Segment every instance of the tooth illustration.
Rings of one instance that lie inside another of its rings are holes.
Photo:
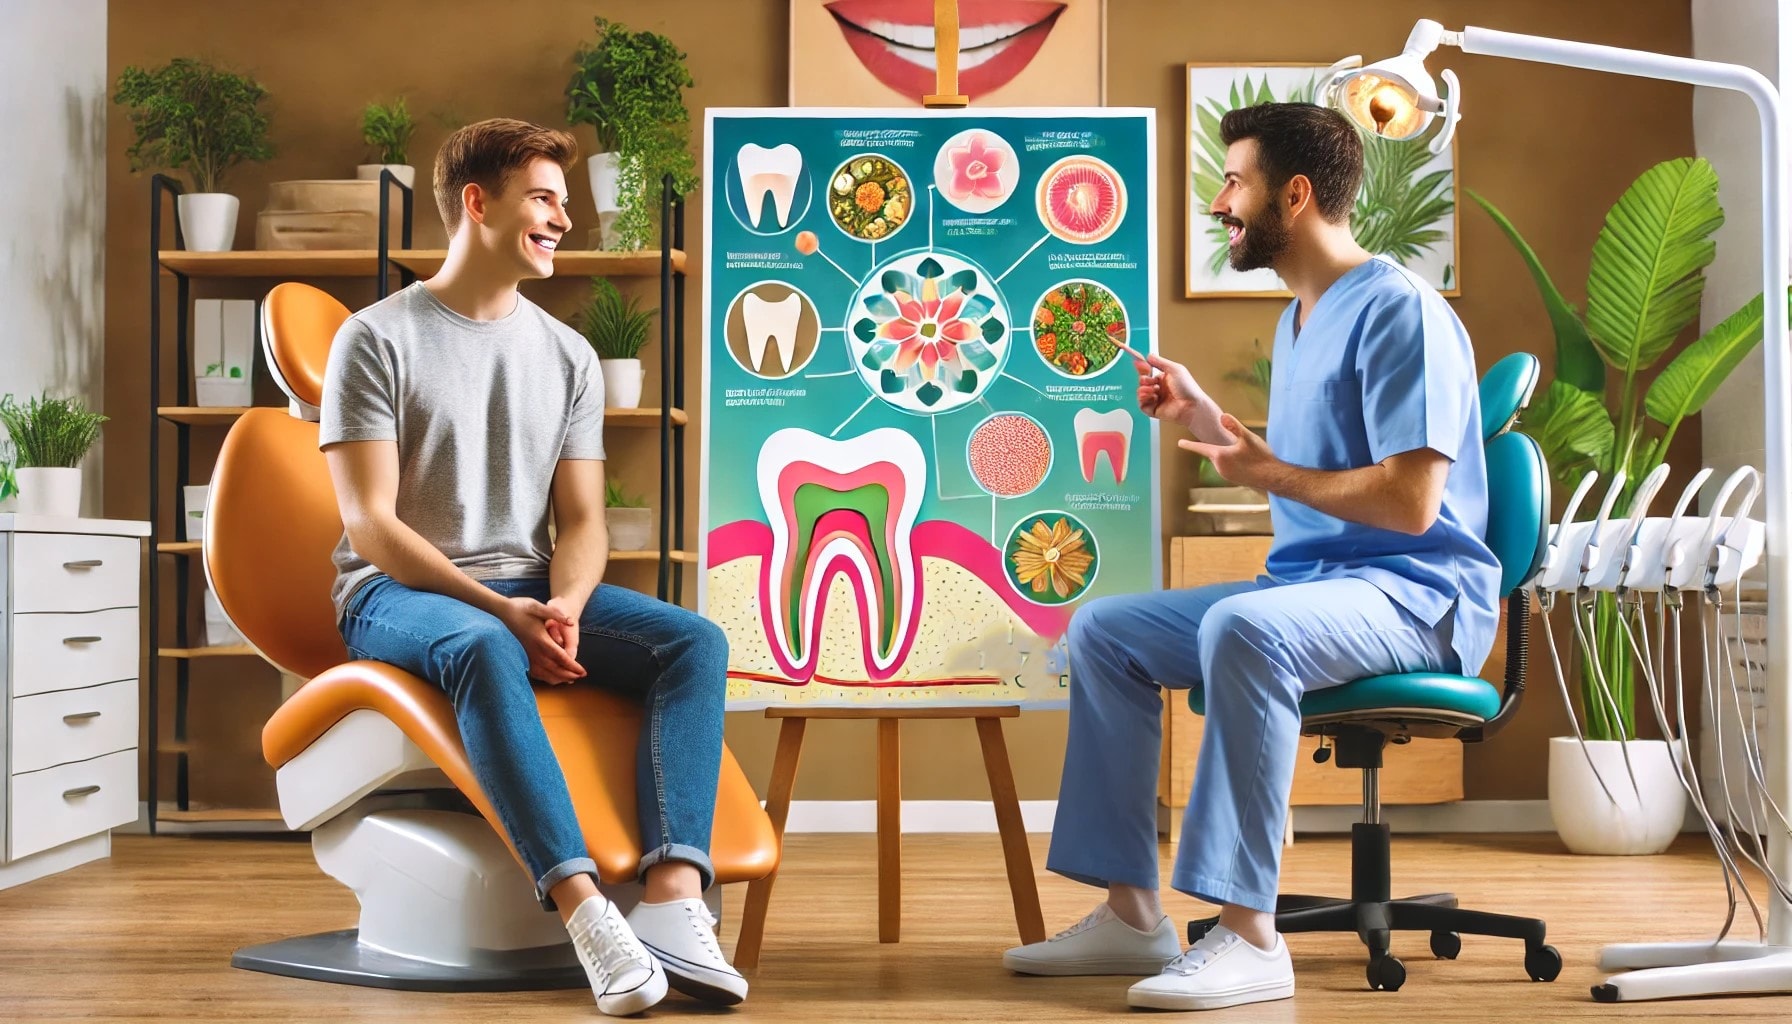
[[[802,164],[801,152],[792,144],[786,143],[769,149],[750,143],[743,146],[737,154],[737,166],[750,222],[755,230],[759,227],[765,194],[769,191],[773,196],[779,229],[789,227],[793,199]]]
[[[803,306],[801,298],[795,291],[779,300],[769,301],[749,292],[744,296],[742,310],[747,339],[750,365],[756,371],[763,373],[773,372],[762,366],[768,338],[774,343],[781,363],[779,371],[790,372],[795,354],[796,337]]]
[[[819,654],[807,644],[818,628],[829,583],[843,571],[856,590],[861,633],[866,642],[868,667],[887,671],[898,661],[916,624],[921,574],[910,540],[925,489],[926,467],[922,447],[907,431],[885,427],[839,442],[801,428],[784,428],[773,433],[760,449],[757,470],[760,498],[773,534],[770,563],[761,577],[761,599],[775,644],[792,667],[806,671]]]
[[[1105,453],[1116,484],[1124,483],[1127,472],[1133,426],[1132,416],[1126,409],[1116,409],[1102,414],[1090,408],[1082,408],[1076,413],[1073,420],[1083,478],[1087,482],[1093,483],[1099,456]]]

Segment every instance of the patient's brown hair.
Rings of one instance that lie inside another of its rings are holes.
[[[461,127],[448,137],[438,151],[434,171],[434,193],[448,235],[455,234],[463,214],[462,192],[467,184],[475,183],[491,194],[501,193],[511,173],[525,168],[534,158],[543,157],[556,161],[564,171],[570,171],[578,156],[576,139],[566,132],[515,119],[494,118]]]

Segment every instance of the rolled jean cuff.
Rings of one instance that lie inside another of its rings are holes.
[[[704,851],[692,846],[677,844],[667,844],[649,852],[641,859],[637,871],[637,880],[644,882],[648,868],[663,862],[674,861],[686,862],[696,867],[700,875],[700,890],[708,890],[714,881],[714,867],[709,855]]]
[[[558,909],[548,894],[551,889],[566,879],[578,874],[590,874],[595,885],[600,879],[594,860],[588,857],[566,859],[548,870],[536,883],[537,897],[543,908],[550,911]]]

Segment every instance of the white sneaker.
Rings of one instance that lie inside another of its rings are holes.
[[[659,904],[640,903],[628,916],[628,922],[645,946],[661,964],[673,987],[690,996],[722,1005],[736,1005],[746,997],[748,983],[723,956],[714,931],[716,921],[702,899],[685,899]]]
[[[605,1015],[620,1016],[640,1012],[660,1002],[667,993],[667,978],[657,959],[642,945],[612,901],[599,894],[588,898],[577,907],[566,926],[595,995],[598,1007]]]
[[[1167,916],[1161,918],[1152,932],[1139,931],[1117,917],[1104,902],[1080,921],[1047,940],[1007,950],[1003,958],[1004,967],[1023,974],[1058,976],[1089,975],[1153,975],[1178,956],[1181,948],[1177,932]]]
[[[1277,933],[1275,949],[1264,952],[1226,927],[1217,926],[1164,968],[1161,974],[1133,985],[1128,992],[1129,1006],[1173,1010],[1203,1010],[1293,997],[1294,977],[1289,952],[1281,935]]]

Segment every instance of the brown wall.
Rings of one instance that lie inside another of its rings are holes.
[[[449,112],[461,122],[498,114],[564,124],[563,90],[572,51],[598,12],[668,34],[690,54],[694,137],[700,138],[703,107],[781,105],[785,100],[787,0],[532,0],[525,8],[472,0],[430,2],[158,0],[155,4],[113,3],[108,30],[110,72],[196,52],[252,72],[272,91],[277,158],[265,165],[240,169],[226,186],[245,199],[238,248],[252,246],[253,220],[268,180],[349,177],[362,156],[357,115],[364,102],[407,92],[414,112]],[[1184,63],[1194,61],[1316,61],[1359,51],[1370,59],[1395,52],[1418,16],[1682,54],[1691,53],[1688,0],[1501,0],[1394,0],[1358,5],[1272,0],[1241,6],[1160,0],[1108,0],[1108,103],[1158,109],[1161,337],[1167,353],[1202,370],[1222,401],[1245,402],[1219,375],[1248,359],[1254,337],[1267,344],[1282,303],[1276,300],[1186,301],[1183,294]],[[1582,302],[1589,249],[1611,200],[1649,163],[1693,153],[1689,88],[1462,54],[1451,50],[1431,67],[1451,66],[1465,85],[1458,185],[1486,195],[1522,228],[1571,301]],[[121,517],[145,516],[148,182],[128,171],[129,120],[115,107],[109,120],[106,391],[106,513]],[[234,661],[195,666],[193,693],[194,800],[222,803],[271,801],[271,775],[258,760],[258,728],[279,698],[272,670]],[[1474,339],[1482,368],[1514,350],[1552,352],[1549,326],[1524,267],[1492,223],[1470,203],[1459,217],[1463,295],[1453,303]],[[1467,793],[1470,798],[1542,798],[1546,737],[1567,731],[1552,681],[1535,667],[1528,710],[1497,740],[1467,752]],[[981,798],[987,794],[969,724],[922,722],[907,727],[905,787],[913,799]],[[869,724],[831,723],[810,731],[797,797],[856,800],[873,795]],[[1064,714],[1040,711],[1009,725],[1009,743],[1023,800],[1054,798],[1064,744]],[[759,786],[768,773],[775,729],[756,714],[730,717],[728,740]],[[638,489],[653,490],[652,436],[611,437],[612,468]],[[1161,455],[1165,530],[1181,530],[1190,464],[1167,442]],[[694,347],[700,314],[700,195],[690,210],[691,283],[685,316]],[[432,153],[448,129],[426,116],[412,151],[420,182],[429,180]],[[534,285],[536,298],[563,314],[579,299],[577,281]],[[419,245],[439,244],[442,229],[425,194],[419,207]],[[570,180],[575,221],[593,222],[582,165]],[[251,296],[273,283],[207,283],[195,294]],[[196,432],[194,477],[207,472],[218,435]],[[695,523],[697,449],[690,437],[687,522]],[[370,284],[332,284],[352,307],[373,298]],[[649,569],[616,567],[611,578],[650,588]],[[657,346],[652,346],[647,388],[657,395]],[[164,361],[164,394],[173,395],[172,359]],[[163,486],[165,514],[174,510],[171,477]],[[1696,459],[1696,429],[1678,441]],[[687,393],[698,394],[698,368],[692,364]],[[651,300],[651,281],[635,285]]]

